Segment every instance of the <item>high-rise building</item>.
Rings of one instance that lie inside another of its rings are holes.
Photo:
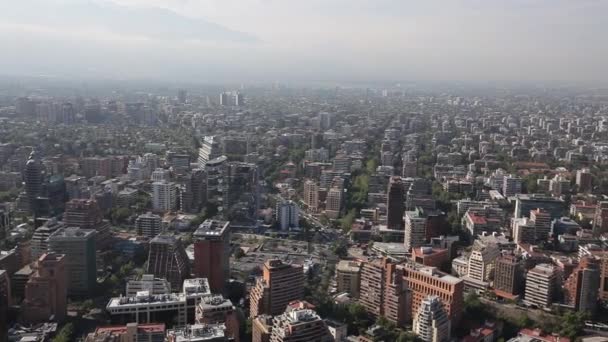
[[[511,197],[522,192],[522,179],[518,177],[516,177],[512,175],[505,175],[503,181],[502,194],[506,197]]]
[[[157,236],[150,241],[147,270],[146,272],[155,276],[167,279],[171,284],[172,289],[176,291],[181,288],[183,280],[189,277],[190,273],[188,257],[180,239],[172,235],[161,234]]]
[[[94,230],[97,232],[96,239],[96,247],[99,249],[105,248],[110,243],[111,235],[110,225],[109,222],[103,220],[102,212],[96,200],[92,199],[73,199],[66,203],[66,207],[63,219],[65,224],[69,227],[78,227],[87,230]]]
[[[405,248],[409,251],[413,249],[421,246],[425,244],[426,238],[427,218],[418,211],[406,211],[404,217],[405,229],[404,240],[404,244]]]
[[[576,178],[576,183],[579,192],[588,192],[592,190],[592,183],[593,177],[589,169],[585,168],[584,169],[578,170],[577,169]]]
[[[530,212],[530,220],[534,222],[535,241],[544,241],[548,239],[551,232],[551,222],[552,220],[548,211],[541,209],[535,209]]]
[[[348,292],[352,298],[359,298],[359,290],[361,275],[361,269],[362,265],[361,262],[356,261],[344,260],[340,260],[336,268],[336,274],[337,292],[339,293]]]
[[[221,295],[210,295],[202,298],[200,303],[197,305],[195,316],[196,323],[203,324],[225,324],[226,328],[226,335],[233,339],[234,342],[239,342],[240,338],[238,313],[235,307],[229,299],[225,298]]]
[[[220,95],[220,105],[223,106],[229,106],[230,104],[230,93],[228,92],[222,92]]]
[[[464,284],[463,280],[439,271],[437,268],[424,266],[413,263],[407,263],[402,267],[404,279],[411,293],[411,303],[410,314],[418,312],[423,301],[430,295],[436,295],[440,297],[450,320],[453,324],[457,324],[461,318],[464,304],[463,292],[464,288]]]
[[[81,159],[81,164],[82,174],[86,177],[90,178],[96,176],[102,176],[109,179],[113,176],[112,169],[112,158],[106,157],[90,157]]]
[[[35,261],[42,255],[48,252],[49,247],[48,244],[48,239],[53,233],[59,229],[67,227],[61,222],[60,222],[55,219],[50,219],[41,226],[36,229],[30,241],[31,252],[31,256]]]
[[[535,209],[543,209],[549,212],[552,220],[562,217],[564,212],[565,207],[564,200],[544,195],[536,194],[517,194],[514,212],[514,217],[516,218],[529,217],[530,212]]]
[[[573,271],[564,283],[565,300],[569,305],[573,306],[575,310],[582,312],[588,312],[592,314],[596,311],[597,307],[600,284],[600,261],[592,257],[584,257],[580,259],[579,264]]]
[[[297,204],[293,201],[279,201],[276,205],[276,220],[278,223],[281,230],[286,230],[299,227],[299,208]]]
[[[177,203],[177,188],[175,183],[169,182],[153,182],[152,187],[153,192],[152,201],[153,209],[159,211],[172,211],[176,209]]]
[[[495,290],[503,292],[508,295],[515,295],[519,293],[519,285],[521,277],[521,270],[516,256],[512,255],[505,255],[496,259],[495,272],[493,286]]]
[[[33,265],[34,272],[30,277],[25,288],[25,298],[22,307],[25,320],[30,323],[39,322],[45,322],[51,319],[61,322],[65,319],[67,312],[67,305],[68,273],[66,264],[67,256],[51,253],[43,254]]]
[[[186,103],[187,93],[188,92],[184,89],[179,89],[177,93],[177,99],[180,104],[182,104]]]
[[[405,185],[401,177],[392,176],[390,179],[387,192],[387,228],[391,230],[402,230],[404,227],[403,218],[405,210],[405,202],[407,189],[405,189]]]
[[[239,92],[236,92],[234,96],[235,100],[235,105],[238,106],[244,106],[245,104],[245,99],[243,94]]]
[[[170,181],[171,179],[171,172],[167,169],[161,168],[157,168],[153,171],[152,172],[150,180],[154,182]]]
[[[604,254],[601,258],[600,265],[600,287],[599,298],[603,301],[608,301],[608,254]]]
[[[149,213],[142,214],[138,216],[135,222],[135,227],[138,235],[152,238],[156,236],[162,232],[162,220],[160,216],[147,212]]]
[[[256,280],[256,283],[250,294],[250,317],[255,317],[262,314],[278,315],[284,312],[287,305],[292,301],[303,298],[304,290],[304,275],[302,266],[286,264],[276,258],[265,262],[263,266],[263,275]]]
[[[206,180],[206,197],[207,201],[218,205],[222,205],[225,197],[226,185],[224,184],[226,175],[228,171],[228,166],[227,157],[222,155],[222,156],[210,160],[205,164]]]
[[[403,326],[408,318],[407,300],[404,281],[401,269],[397,269],[395,264],[385,258],[364,262],[361,269],[359,298],[359,302],[365,307],[367,312],[374,317],[384,316],[390,321],[399,326]]]
[[[313,212],[317,212],[319,204],[319,187],[315,181],[311,180],[306,180],[304,184],[304,201],[309,211]]]
[[[334,340],[325,322],[314,310],[308,309],[295,309],[275,317],[273,321],[272,331],[270,337],[270,342],[290,342],[305,341],[330,342]]]
[[[255,164],[240,162],[229,162],[226,174],[224,178],[223,208],[224,208],[223,214],[227,217],[237,217],[250,220],[255,220],[259,207],[259,197],[260,193],[258,181],[258,170]]]
[[[30,211],[36,215],[39,213],[38,202],[39,204],[38,198],[42,193],[44,175],[43,177],[43,167],[38,157],[37,153],[34,150],[30,155],[25,167],[24,173],[25,187],[25,191]]]
[[[593,232],[595,236],[599,235],[608,231],[608,201],[602,201],[597,203],[595,215],[593,222]]]
[[[208,161],[217,158],[221,156],[221,148],[220,143],[218,138],[214,136],[205,136],[202,141],[202,145],[199,149],[199,153],[197,161],[200,169],[205,170],[205,167]]]
[[[51,252],[65,255],[68,284],[68,294],[72,296],[84,296],[91,295],[95,291],[97,283],[96,278],[96,249],[95,238],[96,232],[93,230],[86,230],[74,227],[63,228],[58,230],[49,237],[49,248]]]
[[[230,245],[230,240],[231,230],[229,221],[218,221],[208,219],[199,226],[194,233],[194,268],[193,273],[198,277],[208,279],[212,292],[216,293],[220,293],[224,291],[226,282],[229,278],[230,266],[229,268]]]
[[[496,245],[492,244],[485,245],[479,244],[475,244],[469,257],[468,266],[468,277],[478,282],[487,283],[494,273],[496,259],[500,256],[500,251]]]
[[[326,199],[326,203],[325,212],[328,218],[333,219],[337,219],[340,215],[342,203],[343,193],[342,189],[337,187],[331,187],[327,193]]]
[[[526,304],[536,306],[539,308],[549,307],[553,301],[554,292],[557,286],[557,273],[555,267],[549,264],[540,264],[528,271],[526,281],[524,301]]]
[[[8,313],[8,309],[11,304],[11,288],[10,279],[7,271],[3,269],[0,269],[0,341],[7,341],[6,332],[8,329],[7,323],[8,321],[7,315]]]
[[[273,321],[273,317],[270,315],[259,315],[252,319],[252,342],[269,342],[272,330]]]
[[[443,307],[441,299],[437,296],[428,296],[422,301],[420,306],[413,319],[413,330],[420,339],[421,340],[427,342],[446,342],[450,340],[450,320]]]

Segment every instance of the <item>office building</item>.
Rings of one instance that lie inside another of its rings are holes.
[[[512,175],[505,175],[503,179],[502,195],[506,197],[511,197],[521,193],[522,191],[522,179],[518,177],[516,177]]]
[[[479,243],[475,243],[472,251],[469,257],[468,264],[468,272],[467,276],[475,281],[482,283],[487,283],[494,273],[494,269],[496,260],[500,255],[500,251],[496,245],[492,244],[484,245]]]
[[[299,309],[286,312],[281,315],[274,317],[272,331],[270,337],[270,342],[285,342],[308,341],[329,342],[334,341],[324,320],[322,320],[314,310],[306,309]]]
[[[97,327],[94,332],[88,334],[84,341],[85,342],[165,342],[165,332],[166,334],[165,324],[154,323],[148,324],[128,323],[125,325],[101,327]]]
[[[401,177],[392,176],[389,181],[387,193],[387,228],[393,230],[403,230],[404,227],[403,218],[405,210],[406,190],[405,185]]]
[[[221,156],[221,148],[220,143],[218,138],[214,136],[205,136],[202,141],[202,145],[199,149],[198,159],[197,161],[200,169],[205,170],[206,165],[208,161],[215,159]]]
[[[450,320],[453,324],[457,324],[462,316],[464,301],[463,295],[464,285],[463,280],[439,271],[437,268],[424,266],[413,263],[407,263],[402,266],[404,280],[411,293],[411,307],[408,308],[410,312],[408,316],[411,317],[411,313],[418,312],[424,300],[430,295],[435,295],[439,296],[442,302]]]
[[[223,182],[223,213],[224,217],[239,217],[246,220],[255,221],[259,208],[259,197],[260,193],[258,181],[258,169],[255,164],[240,162],[229,162],[227,167]]]
[[[245,99],[243,94],[239,92],[236,92],[234,96],[235,104],[237,106],[244,106],[245,104]]]
[[[600,283],[600,261],[592,257],[582,257],[578,265],[564,282],[564,286],[565,302],[574,307],[575,310],[582,312],[587,312],[593,315],[597,308]]]
[[[293,201],[283,201],[285,200],[277,202],[276,207],[276,220],[281,230],[287,230],[299,227],[299,208],[297,204]]]
[[[530,220],[534,222],[534,229],[535,241],[544,241],[548,239],[551,233],[551,224],[552,220],[548,211],[541,209],[535,209],[530,212]]]
[[[227,191],[225,184],[224,184],[226,175],[228,171],[228,161],[227,157],[222,155],[222,156],[207,161],[205,166],[206,178],[206,198],[209,203],[213,203],[218,205],[222,205],[225,197],[224,193]]]
[[[534,306],[541,308],[549,307],[552,303],[555,290],[557,286],[557,272],[554,266],[549,264],[540,264],[528,271],[526,281],[524,301],[527,305]]]
[[[564,200],[561,199],[539,194],[518,194],[516,197],[514,216],[516,218],[529,217],[530,212],[535,209],[542,209],[550,213],[551,219],[557,219],[563,216],[565,208]]]
[[[318,211],[319,203],[319,186],[312,180],[306,180],[304,184],[304,202],[307,207],[309,211],[314,213]]]
[[[431,246],[423,246],[421,247],[413,248],[411,252],[411,257],[412,261],[425,266],[429,266],[433,267],[442,268],[449,263],[450,259],[449,250],[446,248],[439,248]]]
[[[583,168],[585,169],[577,170],[576,175],[576,185],[578,189],[578,192],[590,192],[592,189],[592,183],[593,177],[589,169]]]
[[[357,261],[344,260],[340,260],[336,268],[336,274],[337,292],[342,293],[346,292],[353,298],[359,298],[359,291],[362,263]]]
[[[26,163],[24,172],[25,192],[29,209],[34,215],[38,215],[39,211],[38,204],[38,197],[42,195],[43,181],[44,181],[43,168],[41,161],[40,161],[36,152],[32,151]]]
[[[339,218],[341,211],[343,196],[343,192],[341,188],[337,187],[333,187],[328,190],[326,198],[325,214],[331,219],[335,219]]]
[[[187,255],[183,246],[181,240],[172,235],[161,234],[150,240],[147,270],[147,274],[153,274],[154,276],[167,279],[171,284],[172,290],[180,290],[183,280],[189,277],[190,273],[190,269]]]
[[[499,257],[496,261],[493,286],[499,296],[502,292],[507,295],[517,295],[519,292],[519,285],[522,274],[522,271],[516,256],[512,255],[506,255]]]
[[[34,272],[30,277],[25,287],[25,298],[22,306],[24,319],[29,323],[44,322],[51,320],[58,322],[64,321],[67,311],[68,273],[66,262],[69,257],[59,254],[50,253],[42,255],[34,264],[33,267]]]
[[[427,218],[421,214],[418,210],[414,211],[406,211],[404,217],[405,230],[404,239],[404,245],[407,251],[409,251],[425,244],[426,238]]]
[[[86,230],[74,227],[63,228],[58,230],[49,237],[49,248],[51,252],[65,255],[65,259],[68,282],[68,294],[71,296],[89,296],[93,294],[96,289],[97,282],[96,279],[96,247],[95,240],[96,232],[93,230]]]
[[[236,342],[238,342],[240,338],[239,329],[239,322],[237,310],[230,300],[220,295],[211,295],[203,298],[196,308],[195,319],[196,323],[203,324],[216,324],[221,323],[225,325],[226,329],[226,335],[231,338]]]
[[[194,243],[194,266],[193,273],[198,277],[208,279],[212,292],[217,293],[222,293],[225,289],[225,283],[229,279],[230,269],[229,265],[230,249],[230,240],[231,230],[229,221],[219,221],[207,219],[196,230],[193,235]]]
[[[138,292],[146,291],[151,295],[159,295],[164,294],[171,293],[171,286],[170,282],[163,278],[158,278],[151,274],[143,274],[139,280],[132,279],[127,282],[126,287],[126,297],[132,297],[136,296]]]
[[[87,230],[96,230],[96,248],[102,249],[108,246],[111,241],[111,232],[109,222],[103,220],[103,214],[96,200],[92,199],[73,199],[66,203],[66,207],[63,220],[67,227],[78,227]]]
[[[286,264],[276,258],[265,262],[263,266],[263,275],[257,279],[255,284],[250,293],[250,317],[255,317],[262,314],[277,315],[283,313],[287,305],[292,301],[302,299],[304,294],[304,274],[302,265],[294,265]]]
[[[160,234],[163,230],[161,217],[150,212],[146,213],[138,216],[135,222],[135,227],[138,235],[152,238]]]
[[[422,301],[420,306],[413,319],[413,331],[422,341],[429,342],[446,342],[450,341],[450,332],[451,326],[450,321],[443,307],[441,299],[437,296],[428,296]]]
[[[30,241],[31,255],[32,259],[36,260],[42,255],[48,252],[49,247],[48,244],[48,238],[57,230],[62,228],[66,228],[66,225],[60,222],[55,219],[50,219],[41,226],[36,229]]]
[[[222,92],[220,95],[220,105],[223,106],[229,106],[230,104],[230,93],[228,92]]]
[[[153,194],[152,199],[152,206],[155,211],[172,211],[176,209],[177,205],[177,187],[175,183],[169,182],[153,182],[152,185]]]

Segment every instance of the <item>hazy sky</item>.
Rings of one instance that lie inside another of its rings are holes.
[[[0,74],[56,75],[74,77],[143,78],[214,82],[219,81],[327,80],[344,81],[385,80],[462,80],[550,81],[554,80],[608,82],[608,1],[597,0],[255,0],[0,0]]]

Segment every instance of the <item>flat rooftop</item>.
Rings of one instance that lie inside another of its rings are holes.
[[[230,221],[222,221],[208,219],[201,223],[194,233],[194,238],[199,237],[203,238],[208,237],[215,237],[223,235],[227,230],[230,224]]]

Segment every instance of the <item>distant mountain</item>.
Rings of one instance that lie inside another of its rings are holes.
[[[3,9],[0,13],[0,20],[11,23],[37,25],[58,28],[99,28],[124,35],[137,35],[156,39],[243,42],[249,43],[256,42],[257,38],[249,34],[236,31],[208,21],[204,19],[187,17],[167,9],[153,8],[127,7],[108,2],[95,2],[84,0],[69,2],[58,2],[46,0],[18,0],[2,5]]]

